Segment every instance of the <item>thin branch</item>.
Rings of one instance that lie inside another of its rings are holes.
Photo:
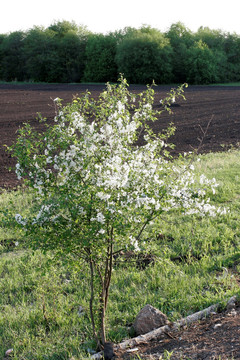
[[[136,238],[136,240],[139,240],[141,236],[142,233],[148,224],[152,219],[152,216],[154,212],[154,210],[152,210],[150,214],[150,218],[149,216],[148,218],[144,223],[142,226],[142,227],[139,232]]]
[[[199,125],[200,129],[202,133],[203,134],[201,138],[198,138],[199,142],[199,146],[198,147],[195,151],[196,154],[198,154],[203,145],[203,143],[205,139],[209,128],[212,121],[214,117],[214,114],[213,114],[210,120],[209,120],[205,130],[204,130],[200,124]]]
[[[122,249],[116,251],[112,253],[113,256],[117,255],[123,251],[127,249],[126,248],[122,248]]]

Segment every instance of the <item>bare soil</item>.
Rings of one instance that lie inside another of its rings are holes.
[[[173,115],[163,113],[157,122],[153,124],[154,131],[161,131],[167,128],[170,122],[173,122],[176,127],[176,134],[171,138],[171,142],[176,145],[174,153],[179,153],[191,151],[199,147],[199,142],[202,138],[204,133],[209,123],[209,127],[202,146],[200,152],[220,151],[227,148],[231,145],[236,145],[240,140],[240,87],[221,87],[191,86],[185,90],[186,102],[182,98],[172,107]],[[40,129],[42,125],[36,120],[38,112],[51,121],[55,114],[55,110],[53,100],[57,97],[63,99],[64,103],[71,102],[74,95],[80,95],[88,89],[91,93],[93,98],[97,98],[100,92],[104,89],[104,85],[88,85],[78,84],[74,85],[64,84],[52,84],[44,85],[30,84],[28,85],[0,84],[0,188],[11,188],[19,184],[14,172],[9,172],[9,167],[15,165],[15,161],[6,151],[4,145],[10,145],[16,137],[17,130],[21,127],[24,122],[29,122]],[[166,86],[160,86],[155,88],[155,106],[160,108],[160,100],[165,97],[170,88]],[[142,86],[131,86],[129,90],[139,92],[146,89]]]
[[[197,150],[204,131],[209,127],[199,152],[214,152],[223,150],[236,145],[240,142],[240,87],[221,87],[191,86],[185,91],[186,101],[180,99],[172,109],[173,115],[163,114],[153,126],[155,131],[163,131],[172,121],[176,127],[176,134],[170,139],[175,145],[174,154]],[[51,121],[55,114],[53,99],[59,97],[66,103],[71,101],[74,95],[81,95],[87,88],[96,99],[105,86],[97,85],[70,85],[66,84],[60,85],[51,84],[47,85],[16,85],[10,84],[0,85],[0,188],[10,189],[19,185],[14,172],[9,172],[9,167],[16,165],[14,160],[6,151],[4,145],[11,145],[16,137],[17,130],[21,127],[24,122],[29,122],[41,130],[41,125],[36,118],[38,112]],[[139,346],[136,353],[121,352],[117,353],[116,359],[124,359],[137,358],[137,354],[144,359],[160,359],[165,350],[173,353],[171,359],[221,359],[240,359],[240,310],[238,306],[235,313],[228,314],[224,313],[216,314],[209,319],[203,320],[177,332],[166,334],[160,338]],[[160,101],[171,88],[166,86],[160,86],[155,89],[155,106],[160,108]],[[146,87],[132,86],[129,90],[139,92]]]
[[[154,340],[136,347],[133,352],[128,352],[127,350],[117,352],[116,359],[121,360],[139,359],[139,356],[142,360],[149,359],[166,359],[167,352],[171,355],[170,360],[177,360],[184,359],[193,360],[197,359],[214,360],[227,360],[240,359],[240,308],[238,307],[231,312],[216,313],[209,318],[194,323],[180,330],[165,334]]]

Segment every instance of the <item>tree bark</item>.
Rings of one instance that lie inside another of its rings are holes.
[[[105,290],[104,288],[101,296],[101,300],[100,319],[100,336],[102,345],[104,345],[106,341],[105,326]]]
[[[90,310],[91,324],[92,322],[93,335],[97,342],[97,343],[99,347],[99,341],[96,330],[94,315],[93,309],[94,295],[94,282],[93,284],[94,276],[94,271],[93,266],[92,259],[90,259],[90,264],[91,282],[91,295],[89,305]]]

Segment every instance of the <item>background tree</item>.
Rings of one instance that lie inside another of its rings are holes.
[[[2,44],[7,35],[3,34],[0,34],[0,79],[3,79],[3,66],[2,62],[4,57],[4,53],[3,51]]]
[[[86,59],[85,58],[85,52],[87,40],[90,33],[85,26],[78,26],[73,22],[63,21],[52,24],[48,29],[54,32],[54,38],[57,44],[57,54],[59,61],[59,70],[61,74],[61,82],[80,82],[83,77]]]
[[[234,33],[235,34],[228,34],[228,35],[225,40],[225,45],[224,49],[227,57],[227,66],[228,68],[227,81],[240,81],[240,36]]]
[[[24,54],[23,47],[25,39],[25,34],[21,31],[17,31],[5,36],[3,36],[0,43],[1,69],[1,75],[3,80],[7,81],[11,81],[15,80],[22,81],[25,79],[25,69]]]
[[[236,34],[225,33],[220,30],[213,30],[207,27],[200,27],[196,33],[191,32],[183,23],[179,22],[171,25],[170,29],[164,34],[158,30],[147,26],[137,29],[129,27],[106,35],[90,33],[85,26],[78,26],[75,22],[59,21],[52,24],[47,28],[35,27],[24,33],[20,31],[0,36],[0,79],[5,81],[20,80],[50,82],[103,82],[110,81],[115,82],[119,73],[123,73],[130,83],[150,84],[153,80],[159,84],[175,82],[180,83],[188,82],[205,84],[216,82],[223,82],[240,81],[240,37]],[[204,67],[207,67],[204,75]]]
[[[40,27],[35,27],[27,32],[24,47],[24,52],[26,60],[26,66],[28,79],[33,81],[48,82],[61,82],[61,79],[63,71],[60,59],[58,55],[58,44],[54,35],[55,35],[53,31],[48,29],[44,29]]]
[[[85,50],[88,33],[87,29],[84,27],[78,26],[74,23],[65,21],[61,22],[58,22],[50,26],[46,29],[38,27],[31,29],[27,34],[24,51],[25,51],[26,62],[26,66],[28,74],[28,78],[35,81],[56,82],[80,82],[82,78],[85,64]]]
[[[159,84],[171,82],[172,78],[172,50],[169,42],[160,31],[148,27],[144,27],[139,30],[131,31],[124,37],[122,41],[118,44],[116,58],[119,72],[124,74],[128,81],[132,83],[152,83],[153,80]]]
[[[210,29],[209,27],[202,27],[202,25],[194,35],[195,41],[197,41],[201,40],[205,43],[207,44],[210,49],[215,49],[220,50],[224,49],[225,39],[227,35],[227,34],[219,30]]]
[[[48,30],[53,31],[58,38],[62,38],[69,32],[75,33],[77,34],[79,30],[79,28],[77,24],[73,21],[71,22],[63,20],[64,21],[59,21],[55,22],[48,27]]]
[[[200,41],[193,43],[195,44],[188,49],[188,56],[186,61],[187,69],[186,79],[188,83],[195,84],[205,84],[212,83],[216,82],[217,78],[217,62],[213,52],[208,47],[202,40],[198,40]]]
[[[172,48],[172,54],[173,76],[173,81],[177,83],[182,83],[186,82],[187,74],[187,67],[188,49],[193,45],[194,41],[193,33],[180,22],[173,24],[165,35],[169,40]]]
[[[86,62],[85,56],[86,40],[84,37],[80,39],[80,36],[73,32],[70,31],[64,35],[60,40],[58,44],[58,56],[60,60],[60,67],[62,72],[61,81],[64,82],[81,82],[83,78],[85,66],[85,60]]]
[[[216,62],[216,75],[215,82],[227,82],[229,79],[229,71],[227,55],[225,51],[225,45],[227,34],[219,30],[213,30],[207,27],[200,27],[194,35],[195,41],[201,41],[207,45],[214,55]]]
[[[116,37],[112,35],[93,34],[89,36],[86,47],[86,64],[84,74],[84,81],[89,82],[102,82],[113,81],[113,82],[117,80],[117,67],[115,62],[116,48]]]

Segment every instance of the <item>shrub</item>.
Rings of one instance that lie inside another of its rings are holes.
[[[164,213],[177,209],[185,214],[215,215],[219,212],[207,199],[208,191],[215,192],[216,183],[215,179],[210,181],[203,174],[197,182],[192,165],[182,161],[175,162],[169,161],[166,149],[168,136],[175,131],[171,126],[165,134],[154,134],[149,125],[152,121],[156,121],[163,110],[159,111],[153,109],[154,91],[150,86],[145,92],[136,95],[129,93],[125,79],[121,79],[120,85],[107,85],[107,90],[103,92],[98,100],[91,99],[88,92],[83,96],[74,100],[72,104],[62,107],[59,98],[55,99],[57,111],[54,125],[48,125],[45,119],[46,130],[39,134],[27,124],[21,130],[16,142],[10,149],[17,158],[16,173],[19,179],[23,177],[33,194],[28,216],[24,217],[20,214],[15,214],[15,221],[25,232],[29,246],[34,249],[54,249],[56,254],[65,258],[73,257],[76,263],[84,261],[90,269],[90,312],[94,336],[98,342],[105,343],[105,317],[111,280],[114,255],[126,248],[136,252],[145,247],[143,236],[145,230]],[[162,101],[163,109],[178,96],[183,96],[183,86],[176,90],[172,90],[167,98]],[[145,145],[137,146],[136,141],[144,133]]]

